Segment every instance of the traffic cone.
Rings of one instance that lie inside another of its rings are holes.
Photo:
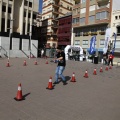
[[[10,64],[8,59],[6,67],[10,67]]]
[[[88,73],[86,69],[84,77],[87,78],[88,78]]]
[[[16,97],[14,99],[17,101],[25,100],[24,99],[22,95],[22,91],[21,82],[18,86],[18,89]]]
[[[109,69],[112,69],[112,66],[110,65]]]
[[[96,71],[96,67],[93,72],[93,75],[97,75]]]
[[[108,67],[107,65],[105,70],[108,71]]]
[[[37,61],[36,59],[34,65],[37,65],[38,64]]]
[[[102,66],[100,69],[100,72],[103,72]]]
[[[24,66],[28,65],[26,64],[26,60],[24,60],[24,62],[23,66]]]
[[[48,60],[46,60],[46,64],[48,64]]]
[[[52,90],[53,89],[52,82],[52,77],[50,77],[49,80],[48,87],[46,89]]]
[[[76,82],[75,75],[74,71],[70,82]]]

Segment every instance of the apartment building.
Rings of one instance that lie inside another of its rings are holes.
[[[42,16],[43,23],[42,26],[43,26],[42,31],[42,36],[41,36],[44,42],[45,40],[47,43],[48,44],[45,46],[52,47],[54,46],[55,48],[57,45],[57,39],[58,41],[57,37],[58,25],[58,19],[56,19],[65,15],[65,14],[73,10],[72,9],[72,8],[74,4],[74,0],[43,0]]]
[[[37,54],[36,48],[35,48],[31,45],[34,43],[37,47],[38,42],[37,40],[35,41],[33,37],[33,34],[36,26],[33,25],[36,24],[36,14],[38,13],[39,1],[37,0],[0,0],[0,54],[7,57],[9,56],[18,57],[24,56],[25,57],[29,55],[29,51],[31,50],[32,52],[32,48],[34,49],[33,52],[36,56]],[[24,51],[26,51],[26,54],[21,52],[21,50]]]
[[[73,6],[73,10],[72,25],[72,31],[71,44],[78,45],[79,45],[84,49],[87,51],[89,51],[90,43],[90,39],[95,35],[97,40],[96,43],[96,47],[99,52],[101,52],[104,46],[105,34],[105,32],[106,28],[110,27],[111,21],[111,16],[112,4],[112,0],[77,0],[77,4]]]
[[[117,0],[113,0],[113,6],[112,4],[113,8],[112,6],[111,20],[111,25],[112,33],[116,33],[117,36],[116,41],[115,51],[117,55],[119,53],[120,55],[120,2]],[[111,39],[113,46],[114,46],[115,37],[113,35]]]

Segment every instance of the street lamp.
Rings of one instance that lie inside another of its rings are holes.
[[[12,30],[13,22],[15,19],[10,19],[10,28],[7,29],[11,30],[9,32],[9,49],[8,56],[8,60],[10,57],[10,42]]]
[[[30,32],[28,32],[30,37],[30,39],[29,50],[30,50],[29,59],[31,58],[31,41],[32,31],[32,27],[33,25],[36,26],[36,24],[31,24],[30,27]]]

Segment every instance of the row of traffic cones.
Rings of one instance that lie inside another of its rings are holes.
[[[75,75],[74,71],[71,79],[71,82],[76,82]],[[88,78],[88,73],[86,69],[84,76],[86,78]],[[97,75],[96,67],[93,72],[93,75]],[[100,72],[103,72],[102,66],[100,69]],[[107,65],[105,70],[108,71],[108,67]],[[112,69],[112,66],[110,66],[109,69]]]
[[[8,59],[6,66],[6,67],[10,67],[10,63]],[[26,60],[24,60],[23,66],[27,66]],[[35,60],[34,65],[38,65],[37,60]],[[46,64],[48,64],[47,62]]]
[[[10,67],[10,63],[8,59],[6,66],[6,67]],[[23,65],[23,66],[27,66],[27,63],[25,59]],[[35,60],[34,65],[38,65],[37,60]],[[48,64],[48,60],[47,59],[45,64]]]
[[[21,84],[18,85],[18,91],[17,91],[17,94],[16,97],[14,98],[16,101],[21,101],[21,100],[24,100],[24,98],[22,94],[22,87],[21,87]],[[52,77],[49,78],[48,87],[46,89],[48,89],[51,90],[54,89],[54,87],[52,83]],[[73,72],[72,77],[71,77],[71,81],[70,82],[76,82],[75,73]],[[84,75],[85,78],[88,78],[88,73],[87,70],[86,70]],[[96,68],[94,69],[94,71],[93,71],[93,75],[97,75]],[[102,67],[100,68],[100,72],[103,72],[103,70]],[[108,66],[107,65],[105,70],[108,70]],[[26,61],[24,61],[24,65],[26,65]],[[109,69],[112,69],[112,66],[109,67]],[[8,63],[8,66],[9,66],[9,63]],[[37,64],[36,62],[35,64]],[[9,62],[9,61],[8,61]]]

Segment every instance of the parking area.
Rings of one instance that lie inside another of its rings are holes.
[[[84,61],[84,62],[68,60],[64,74],[66,78],[68,85],[63,85],[61,81],[59,84],[55,85],[53,90],[47,90],[48,82],[51,75],[53,83],[54,81],[55,69],[57,64],[53,62],[52,63],[50,58],[48,58],[48,64],[46,64],[46,59],[40,58],[35,59],[35,58],[30,59],[26,58],[11,58],[9,62],[10,62],[10,67],[6,67],[7,62],[7,58],[0,58],[0,120],[58,120],[120,120],[120,67],[115,65],[107,71],[105,70],[106,66],[102,64],[92,64],[94,63]],[[23,96],[26,98],[22,101],[15,101],[13,97],[16,97],[18,86],[19,83],[21,83]],[[75,73],[76,82],[70,82],[73,72]],[[88,78],[83,77],[87,69],[88,73]],[[93,75],[93,71],[96,67],[97,75]],[[26,60],[27,66],[23,66],[24,60]],[[33,65],[37,59],[38,65]],[[99,72],[101,67],[103,68],[103,72]]]

